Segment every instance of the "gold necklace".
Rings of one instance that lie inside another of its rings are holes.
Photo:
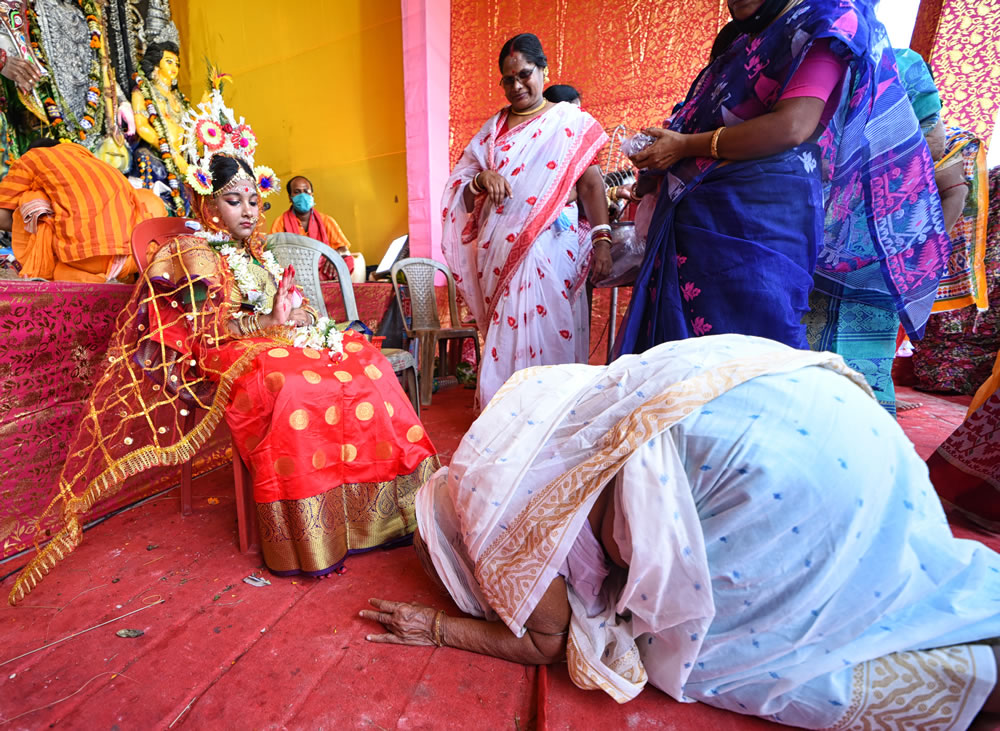
[[[516,110],[511,106],[510,113],[519,116],[528,116],[533,114],[537,112],[543,108],[547,101],[543,98],[539,105],[534,108],[527,111],[520,112]]]

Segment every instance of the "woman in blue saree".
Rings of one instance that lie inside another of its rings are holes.
[[[948,246],[931,158],[896,72],[892,50],[868,0],[730,0],[729,6],[740,35],[702,71],[665,129],[648,130],[656,141],[632,159],[645,173],[646,191],[659,183],[659,192],[648,235],[646,253],[616,350],[618,354],[640,352],[661,342],[708,334],[735,333],[763,336],[797,348],[808,348],[804,320],[814,282],[835,296],[849,289],[858,299],[886,303],[912,335],[919,336],[929,315]]]

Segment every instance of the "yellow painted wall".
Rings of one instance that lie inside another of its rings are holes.
[[[209,0],[172,0],[172,11],[181,35],[181,87],[194,103],[201,98],[205,86],[206,56],[235,79],[226,92],[227,101],[253,128],[259,141],[257,163],[272,167],[284,184],[292,175],[303,174],[313,182],[317,209],[337,219],[355,250],[363,253],[369,263],[377,263],[391,240],[407,231],[407,202],[400,0],[312,0],[302,3],[268,0],[244,0],[235,4]],[[268,225],[290,205],[283,191],[269,198]]]

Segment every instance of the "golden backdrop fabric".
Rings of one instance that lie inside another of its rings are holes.
[[[923,0],[911,41],[911,47],[923,56],[932,69],[943,105],[942,115],[947,124],[962,127],[979,137],[984,147],[988,146],[1000,104],[1000,3],[996,0]]]
[[[532,32],[539,36],[548,59],[551,84],[571,84],[581,93],[584,107],[608,130],[623,122],[633,128],[661,124],[675,104],[683,100],[694,77],[707,62],[711,45],[720,27],[730,19],[725,0],[651,0],[622,4],[574,3],[569,0],[451,0],[450,161],[454,164],[474,133],[506,102],[499,84],[498,55],[505,40],[520,32]]]

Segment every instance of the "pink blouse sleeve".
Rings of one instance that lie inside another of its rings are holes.
[[[842,79],[847,66],[846,61],[831,51],[829,39],[824,39],[813,45],[792,77],[780,98],[785,99],[804,97],[813,97],[827,102]]]

